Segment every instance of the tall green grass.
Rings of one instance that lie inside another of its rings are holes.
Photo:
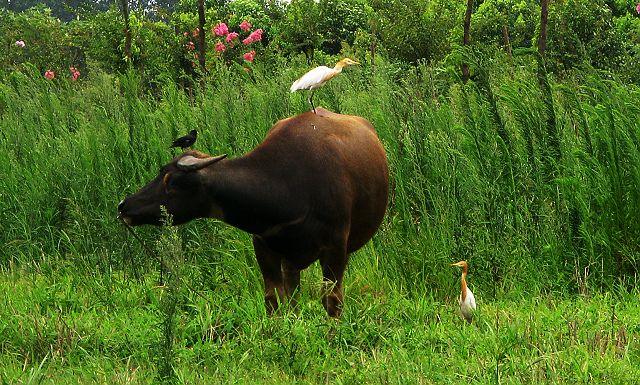
[[[194,128],[199,129],[198,150],[237,157],[257,145],[276,121],[308,109],[305,93],[289,94],[288,85],[306,69],[300,59],[276,71],[265,67],[239,73],[222,69],[188,91],[167,80],[145,90],[136,72],[116,76],[97,72],[81,82],[48,81],[32,68],[0,75],[0,254],[2,295],[8,304],[0,309],[0,377],[7,382],[35,383],[71,375],[83,382],[135,383],[228,381],[274,383],[396,383],[485,382],[518,383],[537,381],[560,383],[576,378],[624,383],[638,375],[630,363],[639,359],[633,286],[637,284],[640,230],[640,160],[638,152],[640,133],[640,90],[591,71],[565,83],[550,82],[561,155],[547,149],[549,122],[543,94],[528,59],[521,56],[513,67],[501,64],[485,68],[482,77],[464,87],[446,71],[422,65],[409,69],[382,62],[375,68],[350,68],[315,94],[316,104],[337,112],[363,116],[373,122],[387,151],[391,173],[391,193],[386,219],[373,241],[351,258],[346,279],[347,302],[343,319],[338,324],[326,319],[320,303],[321,275],[316,265],[303,274],[300,314],[265,318],[261,278],[248,235],[212,220],[199,220],[175,229],[140,227],[135,231],[173,266],[160,287],[159,265],[116,219],[116,203],[155,176],[160,166],[174,157],[168,147],[172,139]],[[448,266],[460,258],[470,261],[470,282],[482,308],[477,324],[462,328],[453,317],[458,274]],[[523,299],[542,295],[543,301]]]
[[[369,68],[351,69],[316,94],[318,104],[335,111],[364,116],[375,125],[388,153],[392,177],[391,201],[386,219],[373,244],[380,257],[380,275],[413,293],[430,291],[440,298],[447,296],[451,275],[447,265],[455,259],[469,259],[476,286],[495,295],[516,290],[572,292],[605,288],[620,280],[635,279],[638,269],[639,193],[639,90],[590,72],[574,82],[552,85],[562,157],[552,159],[553,172],[549,175],[544,101],[534,76],[524,66],[508,72],[489,68],[485,87],[463,86],[424,66],[406,72],[398,82],[399,68],[382,64],[373,74]],[[196,127],[200,132],[197,149],[238,156],[255,146],[277,120],[308,109],[305,94],[289,94],[287,84],[305,69],[299,66],[268,75],[267,69],[238,74],[228,70],[211,75],[204,89],[185,91],[170,82],[158,84],[153,95],[145,90],[134,72],[116,76],[98,73],[81,83],[47,81],[31,68],[4,74],[0,86],[1,163],[0,240],[4,251],[0,263],[26,263],[47,260],[69,260],[88,271],[131,268],[131,259],[145,267],[146,256],[115,219],[116,202],[154,176],[161,165],[173,157],[167,146],[171,139]],[[187,252],[221,269],[219,263],[235,256],[227,250],[247,249],[248,237],[210,221],[198,221],[179,230],[187,243]],[[156,229],[140,228],[141,233],[153,238]]]

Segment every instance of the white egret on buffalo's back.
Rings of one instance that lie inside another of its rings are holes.
[[[315,89],[321,87],[329,80],[341,73],[344,66],[361,64],[349,58],[345,58],[341,60],[332,68],[325,66],[319,66],[307,72],[292,84],[290,91],[294,92],[298,90],[311,90],[311,94],[309,101],[315,114],[315,107],[313,103],[313,97]]]
[[[467,321],[471,322],[473,317],[473,313],[476,309],[476,305],[475,298],[473,294],[469,288],[468,289],[466,278],[468,270],[468,264],[465,260],[458,262],[451,265],[452,266],[462,267],[461,286],[461,293],[458,300],[462,317]]]

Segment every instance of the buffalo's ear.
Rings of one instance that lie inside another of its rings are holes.
[[[206,167],[223,159],[228,155],[225,154],[213,157],[198,158],[191,155],[187,155],[178,160],[177,165],[178,169],[185,171],[196,171]]]

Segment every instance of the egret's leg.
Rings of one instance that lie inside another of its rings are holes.
[[[316,112],[313,102],[313,98],[315,90],[313,90],[312,89],[311,94],[309,101],[312,107],[314,113],[316,113]]]

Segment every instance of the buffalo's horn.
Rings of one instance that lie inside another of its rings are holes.
[[[198,158],[191,155],[187,155],[178,160],[177,164],[178,168],[184,171],[196,171],[206,167],[220,160],[224,159],[228,155],[224,154],[214,157]]]

